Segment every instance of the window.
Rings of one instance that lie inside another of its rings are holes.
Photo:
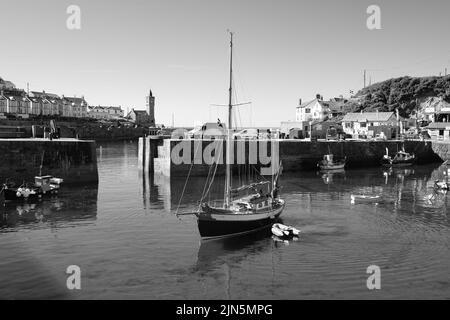
[[[362,128],[366,128],[367,124],[368,123],[363,122],[361,123],[360,124],[361,129]]]
[[[443,136],[444,134],[444,130],[439,130],[439,136]]]
[[[311,113],[311,109],[310,108],[306,108],[305,111],[305,113]]]
[[[348,122],[346,123],[345,124],[346,129],[347,128],[351,128],[352,127],[352,123]]]

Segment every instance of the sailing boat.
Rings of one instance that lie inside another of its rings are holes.
[[[226,172],[224,200],[212,205],[206,202],[201,202],[197,215],[199,233],[203,239],[207,239],[233,236],[253,232],[271,226],[276,219],[280,216],[285,206],[285,202],[279,196],[279,189],[278,180],[281,169],[278,171],[274,180],[273,178],[271,191],[264,194],[261,189],[257,191],[259,186],[272,183],[269,181],[252,183],[233,190],[232,188],[231,154],[230,150],[232,141],[232,114],[233,110],[232,97],[233,37],[233,33],[230,31],[230,76],[228,114],[228,130],[226,142]],[[234,196],[244,189],[252,193],[243,197]]]

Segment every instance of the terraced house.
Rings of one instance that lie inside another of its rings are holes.
[[[88,117],[88,111],[87,113],[88,104],[84,98],[83,95],[81,98],[75,97],[67,97],[63,96],[63,98],[64,102],[68,104],[70,108],[70,113],[72,113],[68,116],[81,118],[85,117]]]
[[[88,109],[88,115],[90,118],[107,120],[111,120],[118,119],[124,116],[124,112],[120,106],[116,107],[117,106],[102,106],[98,105],[100,106],[89,106]]]
[[[30,106],[30,102],[27,98],[25,92],[22,90],[13,88],[15,89],[1,90],[0,94],[0,98],[2,101],[0,105],[2,106],[0,113],[7,114],[14,114],[19,117],[26,118],[28,117],[29,113]]]

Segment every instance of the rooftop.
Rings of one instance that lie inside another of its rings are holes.
[[[430,129],[443,129],[450,128],[450,122],[434,122],[432,123],[431,123],[425,128]]]
[[[388,121],[395,114],[392,112],[367,112],[363,113],[349,113],[345,115],[342,121],[345,122],[361,122],[382,121]]]

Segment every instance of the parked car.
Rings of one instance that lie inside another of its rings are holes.
[[[233,139],[237,139],[250,140],[258,139],[258,135],[259,135],[258,129],[244,129],[234,134],[233,135]]]

